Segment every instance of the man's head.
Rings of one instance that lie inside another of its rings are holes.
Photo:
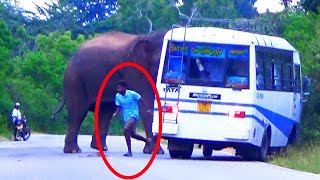
[[[16,102],[14,106],[15,109],[19,109],[20,107],[20,103]]]
[[[125,94],[127,87],[127,83],[124,81],[120,81],[117,86],[117,90],[118,92],[119,93],[123,95]]]

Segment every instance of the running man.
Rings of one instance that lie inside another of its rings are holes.
[[[115,103],[117,106],[116,112],[113,115],[113,117],[117,116],[120,112],[121,111],[122,111],[124,123],[125,123],[124,128],[124,134],[126,141],[128,149],[128,152],[123,155],[125,156],[132,156],[131,145],[131,141],[130,137],[131,137],[138,140],[143,141],[148,144],[150,141],[140,135],[136,134],[136,128],[139,117],[139,107],[138,102],[143,103],[141,96],[136,92],[131,90],[127,90],[127,83],[123,81],[122,81],[118,83],[117,88],[118,93],[116,95],[115,99]]]

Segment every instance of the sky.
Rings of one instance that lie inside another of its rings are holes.
[[[259,13],[263,13],[266,12],[267,9],[272,12],[277,12],[282,11],[284,7],[278,3],[281,1],[279,0],[257,0],[256,4],[255,2],[255,8],[256,6]],[[21,6],[26,9],[31,11],[35,11],[35,8],[33,2],[37,2],[35,3],[40,6],[44,6],[46,1],[49,4],[51,4],[51,1],[56,1],[54,0],[18,0]],[[296,3],[297,0],[293,0],[293,3]]]

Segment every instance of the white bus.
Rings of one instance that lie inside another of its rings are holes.
[[[285,40],[281,38],[240,31],[210,27],[184,27],[180,28],[174,28],[165,34],[160,60],[156,84],[160,95],[163,112],[163,120],[162,138],[168,140],[168,150],[172,158],[191,158],[194,144],[203,145],[203,156],[211,156],[213,150],[220,150],[227,147],[232,147],[236,149],[237,154],[251,160],[265,161],[268,154],[273,149],[285,147],[297,139],[303,100],[301,68],[299,54],[296,49]],[[152,130],[157,136],[159,125],[159,114],[158,107],[155,100],[154,116]]]

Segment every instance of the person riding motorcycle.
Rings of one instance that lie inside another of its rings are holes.
[[[14,106],[14,108],[12,112],[12,117],[13,127],[13,131],[14,141],[15,141],[19,140],[16,137],[17,129],[16,127],[18,120],[22,120],[23,125],[25,128],[26,124],[25,119],[22,119],[20,109],[19,111],[20,107],[20,103],[16,102]]]

